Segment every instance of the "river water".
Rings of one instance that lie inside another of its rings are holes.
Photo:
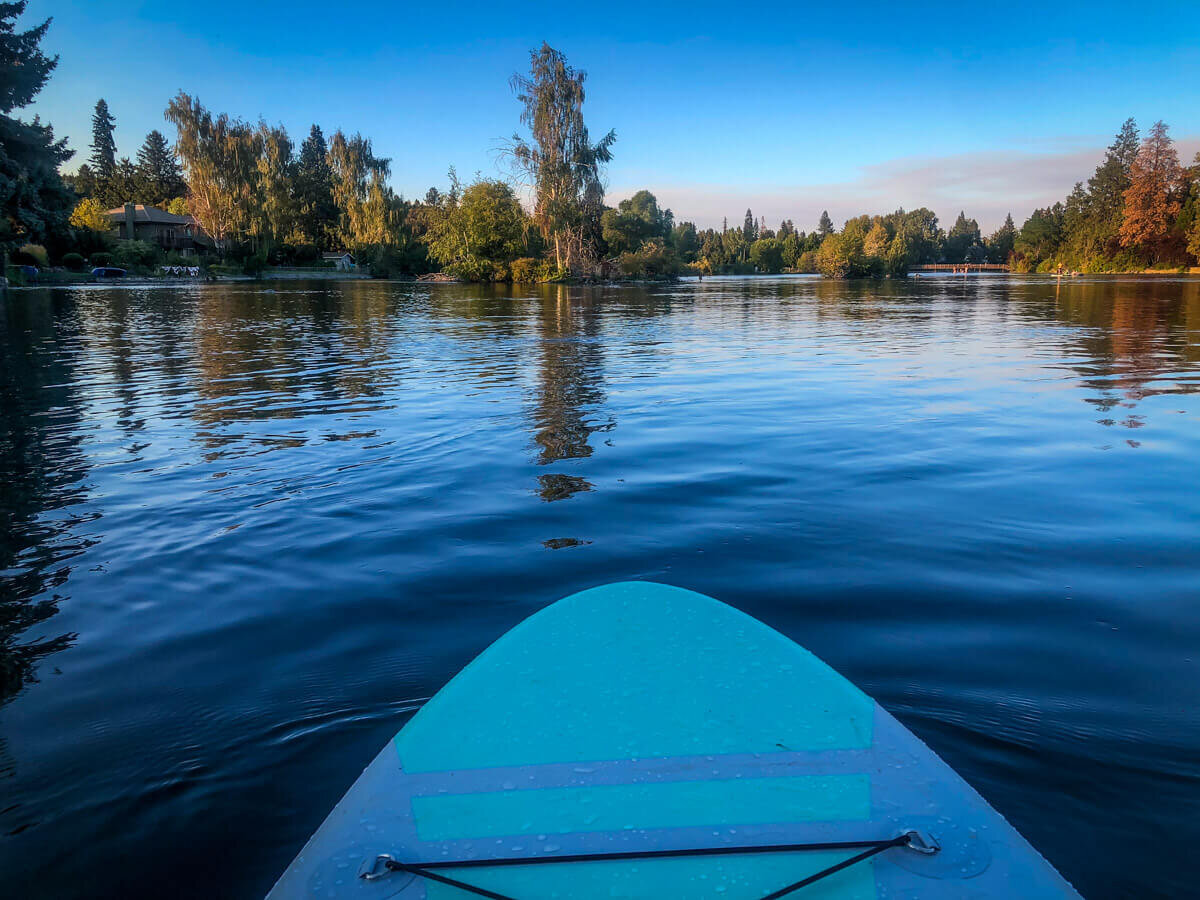
[[[1200,281],[982,276],[848,284],[801,278],[719,278],[650,287],[530,288],[372,283],[279,283],[14,291],[0,306],[0,890],[9,897],[260,897],[363,767],[418,706],[491,641],[539,607],[582,587],[631,578],[691,587],[738,606],[807,646],[884,704],[956,768],[1090,898],[1183,896],[1196,890],[1191,854],[1200,832]]]

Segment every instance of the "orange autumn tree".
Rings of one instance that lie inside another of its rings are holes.
[[[1142,144],[1130,171],[1131,185],[1124,193],[1125,204],[1124,217],[1120,230],[1121,244],[1126,247],[1140,247],[1147,251],[1153,261],[1158,262],[1166,248],[1172,227],[1181,209],[1180,188],[1183,172],[1166,124],[1160,120],[1155,124]]]

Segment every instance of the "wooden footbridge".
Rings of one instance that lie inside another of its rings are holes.
[[[1006,264],[984,264],[931,264],[914,266],[910,268],[910,272],[916,273],[929,272],[948,272],[954,274],[963,274],[985,272],[1010,272],[1010,266]]]

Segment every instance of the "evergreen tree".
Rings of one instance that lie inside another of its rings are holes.
[[[1093,249],[1102,251],[1115,252],[1124,213],[1124,196],[1131,184],[1131,172],[1138,153],[1140,142],[1135,120],[1129,117],[1124,123],[1108,149],[1105,158],[1088,181],[1090,242]]]
[[[743,227],[743,238],[747,245],[752,244],[757,237],[757,228],[751,209],[746,210]]]
[[[92,154],[89,161],[93,172],[99,181],[103,182],[112,177],[116,167],[116,148],[114,136],[115,118],[111,115],[106,102],[102,97],[96,104],[92,118]]]
[[[1016,233],[1015,225],[1012,218],[1011,212],[1006,217],[1004,224],[987,240],[987,254],[989,262],[1000,264],[1006,263],[1013,249]]]
[[[137,155],[137,184],[135,196],[141,203],[164,208],[172,200],[186,195],[186,187],[179,162],[163,134],[157,130],[153,130],[147,136]]]
[[[817,232],[822,239],[828,236],[834,232],[834,226],[827,209],[821,213],[818,225]]]
[[[976,220],[967,218],[964,211],[960,211],[955,223],[947,235],[943,247],[944,259],[950,263],[962,263],[970,261],[979,257],[982,244],[980,229]]]
[[[1180,189],[1183,173],[1167,125],[1160,120],[1154,126],[1142,145],[1131,169],[1130,185],[1125,194],[1125,210],[1120,232],[1122,246],[1139,247],[1156,263],[1162,259],[1172,226],[1181,209]]]
[[[24,13],[27,2],[0,3],[0,251],[6,253],[28,242],[39,242],[55,235],[66,235],[74,198],[58,173],[58,167],[73,155],[64,141],[55,139],[52,128],[41,124],[37,117],[28,123],[12,116],[12,112],[28,106],[42,89],[58,62],[57,57],[45,57],[39,46],[50,24],[48,20],[24,32],[16,32],[16,18]]]
[[[1057,203],[1052,207],[1035,210],[1016,235],[1012,259],[1015,271],[1034,271],[1041,263],[1052,259],[1059,251],[1063,242],[1063,224],[1065,212],[1063,203]]]
[[[122,157],[117,162],[110,176],[98,192],[98,196],[107,208],[113,208],[128,203],[141,202],[145,187],[138,169],[128,157]]]
[[[679,257],[685,263],[694,262],[700,247],[699,235],[693,222],[682,222],[674,227],[671,237],[671,243]]]
[[[330,246],[331,230],[336,223],[337,209],[333,200],[332,172],[328,160],[328,148],[321,128],[314,123],[311,128],[309,135],[302,143],[296,167],[296,190],[298,206],[298,226],[305,240],[327,250]],[[431,189],[432,194],[437,197],[437,189]]]

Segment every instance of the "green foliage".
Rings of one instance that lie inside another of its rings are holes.
[[[554,252],[557,267],[571,269],[589,263],[596,255],[604,193],[602,176],[604,165],[611,161],[616,135],[612,130],[597,142],[592,144],[583,116],[585,73],[567,65],[564,55],[543,42],[541,49],[530,53],[530,74],[516,74],[509,80],[522,105],[521,122],[530,130],[529,139],[514,134],[511,149],[512,160],[525,172],[534,189],[533,220]]]
[[[661,210],[654,195],[647,190],[640,190],[629,199],[621,201],[615,209],[606,209],[601,216],[602,235],[610,253],[617,254],[632,252],[638,249],[648,240],[660,240],[666,243],[671,241],[674,225],[673,213],[669,210]]]
[[[394,242],[399,219],[394,196],[387,182],[390,172],[390,160],[374,156],[371,141],[359,134],[348,137],[339,130],[330,138],[328,159],[332,177],[332,195],[338,214],[332,235],[342,246],[355,247],[390,244]]]
[[[160,256],[160,250],[154,245],[145,241],[135,240],[119,240],[114,243],[111,259],[113,264],[121,268],[130,269],[147,269],[157,264]]]
[[[62,256],[62,263],[64,267],[73,272],[83,271],[85,262],[84,257],[80,254],[75,252],[68,252]]]
[[[508,264],[527,253],[529,223],[511,187],[504,182],[493,180],[478,180],[464,189],[457,202],[444,208],[431,222],[425,238],[433,258],[442,263],[448,273],[470,280],[505,280],[508,276]]]
[[[62,140],[57,140],[50,126],[42,125],[36,117],[30,124],[10,115],[30,104],[42,89],[57,64],[57,58],[48,58],[40,51],[40,43],[50,25],[48,20],[24,32],[17,32],[15,19],[25,11],[27,3],[21,2],[0,3],[0,252],[7,252],[30,241],[42,241],[66,234],[73,197],[57,171],[73,154]]]
[[[321,248],[331,247],[332,227],[337,217],[337,209],[333,197],[333,175],[328,159],[328,148],[321,128],[314,124],[301,146],[295,170],[295,192],[297,204],[297,227],[302,240]]]
[[[241,120],[231,120],[226,114],[214,115],[200,104],[199,100],[181,92],[169,102],[165,118],[177,127],[176,148],[183,163],[189,189],[189,208],[221,251],[249,233],[251,217],[250,200],[255,194],[258,149],[255,145],[253,129]]]
[[[618,259],[618,266],[625,276],[657,278],[677,276],[682,270],[683,266],[672,249],[666,246],[662,239],[649,240],[637,251],[622,253]]]
[[[784,269],[783,250],[783,243],[776,238],[765,238],[755,241],[751,246],[749,252],[750,261],[759,272],[775,274],[780,272]]]
[[[106,267],[111,265],[113,257],[111,253],[107,252],[97,252],[92,254],[89,260],[93,267]]]
[[[263,250],[259,250],[246,256],[242,264],[242,274],[257,278],[261,278],[263,273],[267,266],[268,262],[267,253]]]
[[[98,180],[107,180],[112,176],[116,163],[116,148],[114,136],[115,118],[111,115],[107,102],[102,98],[96,102],[92,118],[92,154],[89,161]]]
[[[1016,229],[1010,212],[1001,227],[988,238],[986,247],[987,253],[987,262],[1001,264],[1007,263],[1014,247],[1016,235]]]
[[[691,222],[683,222],[675,226],[671,236],[671,243],[680,259],[686,263],[692,263],[696,261],[700,248],[700,239],[695,224]]]
[[[126,199],[161,208],[186,195],[186,186],[178,160],[163,134],[153,129],[147,136],[137,155],[136,180],[133,190]]]
[[[1036,210],[1024,224],[1015,239],[1012,257],[1012,265],[1015,271],[1025,272],[1036,271],[1039,265],[1050,260],[1062,246],[1065,215],[1065,206],[1059,202],[1052,207]]]
[[[529,257],[523,257],[512,262],[509,267],[510,280],[515,283],[538,283],[558,280],[561,276],[551,261]]]
[[[866,272],[866,259],[863,253],[863,236],[860,230],[853,230],[848,227],[843,232],[830,234],[823,241],[816,257],[816,265],[821,274],[830,278],[845,278],[859,276]]]
[[[961,210],[957,219],[945,238],[943,245],[943,259],[948,263],[957,263],[980,262],[986,256],[986,252],[978,223],[973,219],[968,219]]]
[[[818,251],[804,251],[798,257],[794,267],[795,271],[802,274],[815,274],[819,272],[817,255],[818,257]]]

